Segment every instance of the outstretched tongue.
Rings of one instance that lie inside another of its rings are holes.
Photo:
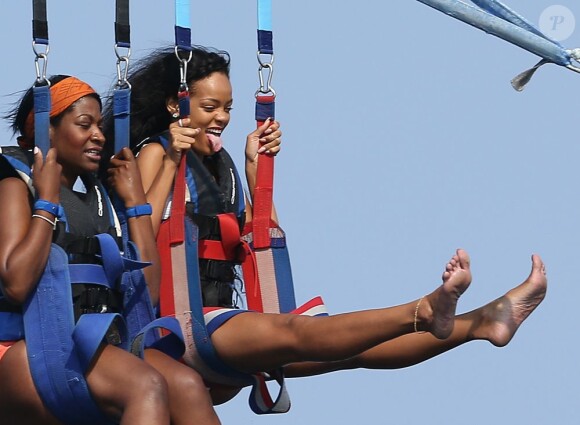
[[[221,137],[211,133],[206,133],[209,143],[213,151],[213,152],[217,152],[221,150],[223,145],[222,142]]]

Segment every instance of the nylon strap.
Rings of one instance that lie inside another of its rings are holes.
[[[35,122],[34,129],[35,134],[34,136],[35,144],[41,151],[45,158],[50,146],[49,130],[50,124],[50,117],[49,117],[51,106],[50,85],[34,86],[33,88],[34,108],[34,118]]]
[[[191,34],[190,11],[190,4],[189,0],[175,0],[175,45],[180,49],[191,51]]]
[[[116,0],[115,37],[115,42],[118,46],[128,48],[130,47],[130,41],[129,0]]]
[[[115,35],[115,52],[117,56],[117,66],[118,80],[113,95],[113,107],[114,123],[115,141],[114,154],[118,153],[124,147],[129,146],[130,138],[130,115],[131,93],[130,86],[127,80],[127,75],[129,62],[130,50],[128,52],[126,56],[120,56],[118,49],[121,48],[130,49],[131,45],[130,41],[129,0],[116,0]],[[124,207],[119,209],[124,212]]]
[[[72,297],[70,280],[67,269],[68,263],[66,252],[53,243],[46,268],[35,290],[23,306],[24,325],[30,371],[39,394],[47,408],[64,424],[73,425],[81,423],[92,424],[104,424],[108,423],[91,397],[84,375],[88,363],[92,357],[90,350],[79,353],[73,341],[74,321],[71,301]],[[99,328],[101,337],[97,343],[101,341],[107,328]]]
[[[115,131],[115,154],[119,152],[124,147],[129,146],[130,130],[130,114],[131,90],[128,88],[123,88],[121,89],[115,89],[113,96],[113,108]]]
[[[51,104],[50,91],[49,85],[46,79],[46,63],[49,43],[46,0],[33,0],[32,5],[33,13],[32,26],[33,49],[36,56],[35,62],[37,79],[33,88],[34,110],[34,138],[36,146],[39,148],[45,157],[50,147],[49,130],[50,121],[49,116]],[[45,53],[39,53],[36,48],[37,43],[46,46]],[[39,61],[43,62],[43,69],[41,70],[39,65]]]
[[[257,32],[258,38],[258,53],[269,54],[273,54],[273,44],[272,21],[272,4],[271,0],[258,0],[257,6],[258,18],[258,28]]]
[[[272,209],[274,162],[274,156],[268,155],[260,155],[258,162],[257,171],[256,184],[254,192],[253,217],[253,245],[255,249],[260,249],[270,247],[270,239],[269,232]],[[275,101],[273,96],[256,96],[256,104],[255,117],[258,127],[262,125],[268,117],[275,118]]]
[[[49,38],[48,33],[47,11],[46,0],[33,0],[33,18],[32,22],[33,38],[34,42],[38,44],[43,44],[48,45]]]

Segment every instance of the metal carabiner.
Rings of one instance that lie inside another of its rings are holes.
[[[187,85],[187,69],[188,63],[191,59],[193,54],[191,50],[187,53],[189,53],[187,57],[183,57],[180,55],[180,51],[178,46],[175,46],[175,54],[177,58],[180,62],[180,81],[181,85]]]
[[[260,94],[270,94],[275,97],[276,93],[271,84],[273,75],[273,67],[272,63],[261,63],[258,70],[259,82],[260,86],[258,90],[255,92],[255,96],[258,96]],[[266,79],[264,77],[265,69],[267,69],[268,74]],[[266,81],[266,84],[263,82]]]
[[[32,46],[35,56],[36,84],[47,83],[45,84],[50,84],[50,83],[46,76],[47,69],[48,55],[50,48],[49,44],[45,44],[46,47],[44,51],[42,52],[37,49],[37,44],[33,40]],[[42,60],[42,66],[39,64]]]
[[[114,48],[117,59],[116,65],[117,75],[117,88],[121,88],[125,87],[132,88],[128,80],[128,74],[131,52],[130,47],[122,47],[115,43],[115,48]],[[124,55],[120,51],[121,47],[127,49]]]
[[[268,65],[273,65],[274,63],[274,55],[272,52],[271,54],[261,53],[258,49],[257,54],[257,59],[261,67],[264,67]],[[270,61],[266,62],[263,60],[262,59],[262,55],[267,55]]]

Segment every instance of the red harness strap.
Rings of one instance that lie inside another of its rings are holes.
[[[173,277],[172,255],[170,247],[184,242],[185,189],[186,155],[182,155],[174,185],[170,217],[161,223],[158,234],[157,243],[162,271],[160,290],[160,307],[162,316],[175,315],[175,309]]]

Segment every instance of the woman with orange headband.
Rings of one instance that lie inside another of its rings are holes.
[[[105,271],[105,249],[95,248],[95,235],[109,234],[122,247],[117,217],[94,175],[98,170],[105,139],[101,130],[101,99],[88,84],[68,75],[51,77],[50,148],[45,159],[38,149],[30,149],[34,144],[34,121],[32,88],[27,91],[15,109],[7,116],[15,133],[20,133],[18,140],[20,147],[4,147],[0,153],[0,287],[0,334],[10,327],[8,320],[29,309],[29,303],[37,294],[40,283],[50,271],[54,245],[63,248],[70,264],[81,263],[102,264]],[[121,333],[114,330],[106,335],[106,343],[102,343],[84,375],[92,399],[105,417],[99,422],[88,416],[82,423],[161,424],[219,424],[203,383],[195,372],[154,348],[146,350],[145,361],[112,344]],[[15,337],[0,342],[0,412],[3,425],[27,423],[58,424],[65,422],[57,409],[50,409],[32,377],[30,364],[36,355],[29,346],[35,341],[26,341],[13,329]],[[136,161],[129,149],[123,149],[112,158],[108,182],[126,209],[129,237],[141,254],[141,260],[153,264],[143,270],[153,302],[156,302],[160,270],[153,231]],[[71,305],[76,320],[85,313],[123,313],[122,295],[114,289],[85,284],[73,286]],[[27,178],[26,167],[33,169],[32,178]],[[55,394],[63,388],[54,388]]]

